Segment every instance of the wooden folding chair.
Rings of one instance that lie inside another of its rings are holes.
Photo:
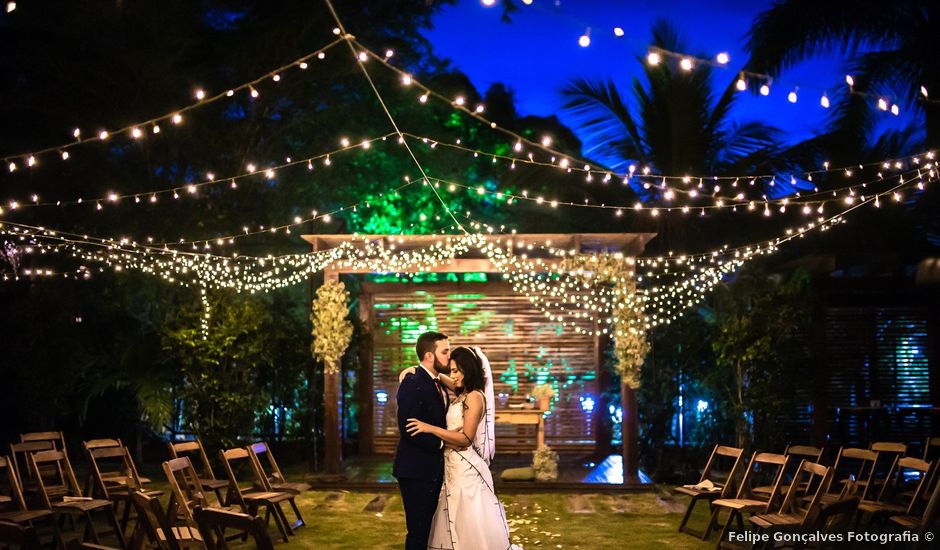
[[[815,532],[829,534],[843,533],[847,531],[857,510],[859,499],[856,495],[851,497],[820,504],[820,508],[813,523],[808,528],[808,532]],[[835,546],[824,543],[820,544],[810,543],[803,548],[829,548]]]
[[[857,495],[860,501],[868,498],[872,478],[877,460],[877,455],[875,451],[857,448],[841,448],[834,464],[830,484],[821,498],[823,505],[850,498]]]
[[[124,504],[121,520],[121,531],[126,531],[132,505],[129,490],[144,491],[142,482],[139,477],[128,449],[122,445],[118,446],[86,446],[86,454],[90,467],[90,475],[92,479],[92,489],[89,496],[104,499],[113,502],[116,510],[120,510],[120,504]],[[159,490],[150,490],[145,492],[150,496],[159,496],[165,493]]]
[[[41,441],[17,442],[10,444],[10,458],[24,494],[31,505],[40,505],[38,482],[30,468],[28,458],[32,453],[49,450],[56,450],[53,441],[43,440]],[[63,485],[56,485],[53,480],[62,478],[63,472],[45,467],[41,474],[46,479],[46,492],[52,496],[60,496],[66,494],[67,488]]]
[[[0,521],[15,523],[25,527],[35,527],[34,522],[39,521],[45,521],[50,527],[53,533],[54,541],[60,546],[64,545],[59,527],[51,510],[29,510],[26,505],[18,477],[8,458],[0,455],[0,471],[5,469],[8,489],[7,494],[0,494]]]
[[[175,459],[185,456],[190,457],[190,461],[194,463],[194,456],[198,456],[198,461],[202,467],[202,472],[196,472],[198,476],[189,482],[193,483],[197,481],[200,487],[203,491],[210,491],[214,492],[217,498],[219,506],[224,507],[229,504],[228,495],[223,498],[222,489],[228,487],[228,480],[217,479],[214,474],[200,439],[196,438],[195,440],[183,442],[169,442],[168,445],[171,456]]]
[[[272,485],[270,478],[266,476],[258,458],[258,455],[253,452],[252,447],[248,447],[249,456],[253,464],[252,469],[254,470],[256,479],[254,487],[262,491],[272,493],[287,493],[292,496],[287,501],[290,505],[295,515],[296,521],[290,526],[294,530],[306,524],[296,503],[295,497],[303,490],[303,486],[309,488],[309,486],[303,483],[292,484],[284,483],[290,488],[278,488]]]
[[[252,445],[248,448],[255,459],[258,468],[264,478],[268,480],[269,486],[266,490],[289,492],[296,495],[311,489],[309,484],[301,482],[287,482],[277,463],[271,450],[266,442],[259,442]],[[268,463],[270,473],[264,469],[261,459],[263,456]]]
[[[200,533],[197,528],[186,526],[173,527],[157,498],[140,491],[128,489],[129,496],[137,512],[138,519],[137,524],[131,538],[131,548],[138,549],[146,547],[156,550],[182,550],[186,548],[203,548],[204,544]]]
[[[202,488],[188,481],[198,479],[189,457],[181,457],[163,463],[163,468],[170,486],[171,492],[166,514],[171,525],[175,524],[179,517],[188,527],[197,528],[193,511],[196,506],[207,507],[207,499]]]
[[[791,531],[804,528],[814,522],[821,506],[820,501],[823,492],[828,485],[832,473],[831,468],[815,463],[803,460],[799,466],[778,512],[751,516],[749,520],[758,530],[785,531]]]
[[[35,532],[34,528],[16,523],[0,520],[0,546],[7,547],[12,546],[24,550],[40,550],[41,547],[39,539]]]
[[[743,449],[716,445],[711,454],[702,473],[698,483],[694,485],[675,487],[673,491],[686,495],[691,498],[685,513],[679,525],[678,530],[706,540],[715,525],[710,516],[710,520],[704,531],[700,533],[688,527],[687,524],[694,508],[697,503],[702,500],[710,503],[720,498],[728,498],[734,494],[732,487],[742,461]],[[726,477],[722,477],[717,470],[719,461],[727,463],[733,460],[733,464],[728,472]]]
[[[227,450],[222,450],[219,454],[229,480],[229,496],[233,503],[238,505],[243,513],[256,516],[260,507],[264,506],[266,510],[265,517],[265,524],[272,516],[286,543],[293,532],[280,504],[286,501],[291,502],[295,497],[292,493],[270,491],[252,492],[252,485],[264,486],[268,481],[258,472],[256,464],[248,450],[244,448],[236,448]],[[240,486],[240,482],[235,472],[242,465],[246,465],[253,478],[249,485],[244,489]]]
[[[728,511],[728,515],[719,536],[717,548],[739,548],[726,538],[729,532],[733,521],[737,520],[739,532],[744,530],[743,514],[753,514],[768,513],[772,508],[785,472],[789,457],[777,454],[755,452],[748,465],[736,495],[734,499],[718,499],[712,502],[712,514],[711,523],[717,524],[718,516],[722,510]],[[770,481],[771,490],[765,495],[757,495],[753,493],[757,476]]]
[[[803,460],[807,460],[814,463],[821,463],[821,458],[824,452],[824,448],[805,445],[790,445],[788,444],[783,454],[791,459],[789,462],[791,468],[795,468]],[[780,484],[780,489],[784,494],[789,488],[789,483],[795,472],[787,470],[784,474],[784,483]],[[770,486],[760,486],[753,489],[755,495],[765,498],[769,495]]]
[[[52,451],[42,451],[29,455],[30,467],[35,474],[39,484],[39,493],[45,508],[54,512],[58,515],[66,515],[74,517],[80,516],[84,518],[86,522],[82,540],[86,540],[90,537],[95,544],[101,543],[94,526],[93,513],[103,513],[111,524],[121,548],[127,547],[123,533],[118,524],[113,505],[110,501],[85,497],[82,493],[65,450],[54,450]],[[56,471],[62,472],[62,479],[54,481],[68,488],[66,494],[59,497],[53,497],[47,492],[45,480],[39,473],[43,467],[49,468],[53,466]]]
[[[914,457],[902,457],[896,462],[894,470],[881,488],[877,500],[862,500],[858,507],[858,522],[862,523],[863,518],[867,515],[869,524],[875,524],[888,520],[891,516],[902,515],[914,516],[919,515],[923,500],[923,492],[928,488],[928,480],[933,479],[933,470],[937,465]],[[905,486],[909,477],[918,477],[913,493],[905,490]]]
[[[920,535],[919,539],[924,540],[923,534],[929,530],[935,530],[940,524],[940,483],[934,483],[929,493],[929,499],[922,515],[894,515],[889,518],[890,522],[894,523],[904,529],[916,532]],[[934,478],[939,477],[935,474]]]
[[[208,550],[228,550],[224,533],[227,528],[246,533],[254,539],[256,550],[273,550],[274,546],[263,521],[258,517],[226,510],[197,508],[195,512],[197,522]]]

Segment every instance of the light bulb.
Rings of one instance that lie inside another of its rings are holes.
[[[201,89],[197,89],[194,94],[197,100],[203,100],[206,96],[206,95],[205,91]]]
[[[820,103],[823,108],[829,108],[830,106],[830,101],[826,94],[824,93],[820,99]]]
[[[590,28],[587,28],[584,34],[578,39],[578,43],[581,47],[585,48],[589,46],[591,42],[590,35]]]
[[[798,98],[797,99],[797,94],[795,90],[791,91],[788,95],[788,101],[792,103],[796,103]]]
[[[716,56],[716,60],[718,63],[723,65],[728,63],[730,60],[729,54],[725,52],[721,52]]]
[[[736,85],[736,89],[739,91],[745,91],[747,86],[745,79],[742,77],[737,80]]]
[[[491,7],[495,5],[496,1],[497,0],[481,0],[482,4],[486,7]]]
[[[413,81],[411,76],[410,75],[406,75],[402,77],[402,82],[404,85],[408,85],[412,84]]]
[[[845,80],[848,86],[854,86],[855,82],[854,83],[854,78],[850,75],[846,75]]]
[[[99,132],[98,136],[100,140],[104,140],[108,139],[109,135],[107,131],[103,130]]]
[[[899,107],[897,104],[893,104],[890,109],[892,114],[896,116],[899,115]]]
[[[762,84],[759,90],[760,94],[764,96],[768,96],[770,92],[770,89],[768,84]]]
[[[620,27],[614,27],[613,31],[616,37],[623,37],[625,33],[623,29]]]
[[[683,70],[687,71],[691,71],[693,67],[692,59],[688,58],[684,58],[680,61],[680,65]]]
[[[659,64],[661,60],[661,55],[655,52],[650,52],[647,57],[647,60],[649,64],[654,66]]]
[[[178,113],[173,115],[172,120],[173,123],[179,125],[182,121],[182,116]]]
[[[886,100],[883,98],[879,98],[877,104],[879,109],[885,111],[888,109],[888,105]]]
[[[75,128],[72,133],[73,137],[77,139],[80,138],[81,132],[81,131],[79,128]]]
[[[131,130],[131,134],[134,139],[138,139],[142,137],[142,132],[138,127],[137,129],[136,127]]]

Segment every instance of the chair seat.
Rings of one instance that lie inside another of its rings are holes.
[[[921,522],[921,518],[916,516],[901,515],[897,515],[890,518],[890,522],[891,521],[901,526],[906,529],[919,529]]]
[[[0,504],[11,502],[12,500],[9,496],[1,495],[0,496]]]
[[[696,489],[680,486],[674,488],[674,491],[680,493],[696,498],[703,498],[716,499],[720,497],[722,492],[722,487],[716,486],[715,490],[709,491],[696,490]]]
[[[54,513],[50,510],[26,510],[22,511],[13,511],[0,513],[0,520],[5,520],[20,524],[29,522],[47,517]]]
[[[185,546],[193,545],[199,547],[204,547],[204,542],[200,533],[197,529],[185,526],[181,526],[179,527],[172,527],[172,533],[174,538],[179,542]],[[156,530],[158,538],[162,541],[166,541],[167,539],[163,529],[159,528]]]
[[[888,514],[892,515],[903,514],[908,509],[905,507],[900,505],[870,501],[862,501],[858,506],[859,511],[877,515],[881,515]]]
[[[797,526],[802,522],[802,517],[792,514],[783,514],[775,513],[773,514],[765,514],[753,516],[748,519],[750,521],[759,527],[766,527]]]
[[[204,479],[200,478],[199,482],[203,489],[213,490],[224,488],[228,486],[228,481],[215,479],[216,480]]]
[[[83,513],[112,506],[111,502],[107,500],[95,499],[91,499],[87,500],[82,500],[66,502],[57,502],[52,504],[53,510],[71,513]]]
[[[733,509],[743,511],[749,511],[764,508],[767,506],[767,502],[753,499],[719,499],[711,503],[715,506]]]
[[[272,487],[275,491],[288,492],[296,495],[310,490],[312,486],[306,483],[300,482],[287,482],[285,483],[273,484]]]
[[[258,492],[254,493],[248,493],[244,494],[244,498],[249,501],[259,501],[275,503],[285,501],[294,498],[294,495],[290,493],[280,492]]]

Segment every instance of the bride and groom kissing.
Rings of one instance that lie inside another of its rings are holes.
[[[488,359],[479,347],[457,347],[452,350],[447,336],[438,332],[426,332],[417,339],[416,350],[420,365],[402,371],[397,397],[400,437],[393,465],[393,475],[397,478],[405,511],[407,531],[405,550],[452,549],[501,549],[519,548],[511,544],[504,509],[496,496],[489,464],[495,452],[493,378]]]

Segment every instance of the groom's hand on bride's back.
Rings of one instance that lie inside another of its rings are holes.
[[[416,370],[416,367],[410,367],[405,369],[400,373],[399,378],[399,383],[401,384],[404,380],[406,376],[415,374]]]

